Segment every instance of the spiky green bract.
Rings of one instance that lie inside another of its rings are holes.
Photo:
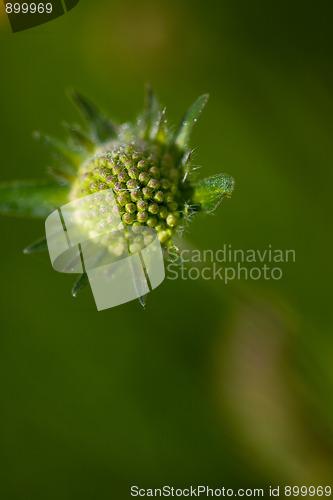
[[[75,298],[77,294],[77,293],[82,290],[85,286],[87,286],[89,281],[86,273],[82,273],[74,284],[72,290],[72,294]]]
[[[194,203],[199,205],[204,212],[210,213],[215,210],[224,197],[230,197],[234,188],[234,182],[233,178],[225,174],[219,174],[205,179],[193,186],[193,194],[192,199]]]
[[[101,243],[118,256],[128,247],[123,235],[129,230],[132,235],[133,250],[139,250],[149,237],[148,228],[155,228],[164,251],[168,256],[168,249],[173,248],[173,236],[193,214],[200,211],[213,212],[224,196],[230,197],[233,189],[233,179],[226,175],[217,175],[199,182],[193,181],[192,152],[189,148],[190,133],[208,99],[208,95],[200,96],[184,115],[174,133],[168,126],[165,109],[161,109],[157,98],[151,87],[147,85],[143,113],[135,123],[116,124],[80,93],[72,90],[70,96],[88,123],[88,131],[83,131],[75,126],[64,125],[72,138],[66,144],[40,134],[34,135],[52,150],[59,163],[50,171],[54,181],[15,183],[0,186],[0,211],[7,214],[46,217],[55,209],[75,199],[94,193],[96,205],[85,222],[87,233],[94,234],[97,226],[110,229]],[[113,189],[114,196],[108,206],[99,203],[99,193],[106,189]],[[108,225],[110,210],[121,217],[121,223],[116,227]],[[74,286],[73,293],[77,293],[87,282],[86,276],[82,275]],[[41,248],[44,243],[40,242],[26,249],[27,253]]]
[[[42,238],[30,245],[24,249],[24,253],[28,254],[29,253],[33,253],[46,250],[47,248],[47,242],[46,238]]]

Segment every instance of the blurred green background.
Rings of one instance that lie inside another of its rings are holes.
[[[7,500],[130,499],[130,486],[151,487],[208,484],[213,487],[250,488],[272,485],[332,484],[333,470],[332,192],[333,170],[332,118],[333,114],[332,25],[333,5],[331,1],[303,1],[223,0],[219,2],[128,0],[83,0],[70,13],[46,25],[13,35],[3,9],[0,14],[0,60],[1,180],[41,178],[51,157],[30,135],[36,129],[63,138],[62,121],[79,122],[79,117],[64,93],[70,87],[82,90],[117,120],[133,119],[141,110],[144,82],[150,82],[158,92],[174,124],[199,94],[210,92],[210,100],[193,132],[192,142],[202,177],[225,171],[237,179],[233,198],[222,203],[214,217],[196,219],[189,236],[194,247],[216,250],[229,243],[235,248],[267,248],[296,249],[296,262],[284,265],[282,280],[236,282],[166,281],[149,296],[146,311],[137,301],[98,313],[88,288],[75,300],[70,293],[73,277],[54,272],[46,255],[23,256],[22,249],[44,234],[44,222],[1,217],[0,454],[0,497]]]

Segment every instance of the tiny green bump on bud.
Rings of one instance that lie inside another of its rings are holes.
[[[118,182],[114,185],[114,191],[117,193],[121,193],[119,192],[124,191],[125,187],[122,183]]]
[[[168,209],[172,212],[176,210],[177,210],[178,206],[179,205],[175,202],[171,202],[173,203],[170,203],[167,205]]]
[[[174,216],[176,215],[170,214],[169,214],[166,219],[167,225],[172,228],[173,228],[177,225],[178,221],[178,218]]]
[[[140,152],[135,152],[137,151],[133,152],[132,157],[133,160],[135,161],[139,161],[141,159],[142,155]]]
[[[155,179],[150,179],[150,181],[148,183],[148,187],[149,187],[155,190],[159,189],[160,185],[159,181]]]
[[[139,189],[135,189],[130,192],[130,196],[132,201],[135,202],[139,200],[141,196],[141,191]]]
[[[136,221],[136,222],[133,223],[132,227],[132,231],[137,234],[141,233],[142,229],[142,224]],[[148,224],[148,221],[147,222]]]
[[[146,172],[141,172],[139,175],[139,181],[144,184],[147,184],[150,178],[148,173]]]
[[[98,185],[98,190],[103,190],[107,188],[107,187],[106,183],[103,183],[103,182]]]
[[[152,204],[149,204],[148,211],[153,214],[155,215],[159,212],[159,208],[158,204],[154,203],[150,203]]]
[[[151,189],[147,187],[146,187],[142,189],[142,193],[143,193],[145,199],[151,199],[153,194]]]
[[[163,205],[159,207],[159,214],[161,218],[166,219],[168,215],[168,212],[167,207],[166,207]]]
[[[166,225],[164,221],[159,221],[155,228],[157,232],[158,230],[158,232],[161,231],[162,231],[166,229]]]
[[[166,241],[170,239],[170,235],[168,231],[164,230],[163,230],[159,232],[158,231],[158,236],[159,240],[161,243],[165,243]]]
[[[148,219],[146,223],[148,227],[154,228],[157,224],[157,218],[155,217],[152,217],[148,218]]]
[[[128,158],[127,158],[126,154],[121,154],[120,153],[119,158],[122,163],[125,163]]]
[[[109,175],[106,179],[106,182],[108,186],[114,187],[117,182],[117,177],[112,175],[113,176]]]
[[[162,203],[164,199],[164,193],[161,191],[157,191],[159,192],[156,192],[154,196],[154,200],[160,203]]]
[[[160,184],[161,184],[161,188],[164,190],[168,190],[170,187],[170,182],[166,179],[161,179]]]
[[[114,175],[119,175],[123,170],[123,166],[119,164],[116,164],[112,169]]]
[[[149,173],[156,179],[159,179],[161,175],[160,170],[158,167],[154,166],[149,169]]]
[[[141,170],[143,170],[147,169],[148,166],[146,161],[142,160],[141,160],[137,163],[137,167]]]
[[[169,192],[165,194],[165,201],[166,203],[170,203],[174,202],[175,198],[173,193]]]
[[[123,222],[120,222],[118,225],[118,230],[123,233],[125,232],[125,226]]]
[[[138,188],[138,184],[136,180],[132,179],[128,181],[126,185],[128,189],[133,190],[137,189]]]
[[[124,222],[129,225],[133,224],[134,220],[135,220],[133,214],[129,213],[125,213],[122,217],[123,222]]]
[[[118,201],[119,205],[124,206],[129,202],[129,197],[128,193],[123,192],[125,193],[120,193],[117,198],[117,203]]]
[[[112,213],[116,216],[121,216],[123,213],[123,209],[122,209],[117,205],[115,205],[112,209]],[[112,220],[114,220],[113,217]]]
[[[93,181],[91,181],[89,185],[89,188],[91,192],[93,192],[97,191],[98,187],[97,183]]]
[[[137,179],[139,174],[139,172],[137,168],[133,167],[128,170],[128,174],[131,179]]]
[[[128,159],[124,162],[124,166],[128,169],[130,169],[132,165],[132,161]]]
[[[111,175],[110,169],[109,171],[107,168],[105,168],[101,170],[100,174],[100,178],[104,180],[110,175]]]
[[[140,199],[137,203],[137,207],[139,211],[143,211],[147,210],[148,206],[148,205],[147,201],[141,200]]]
[[[121,182],[126,182],[129,178],[128,174],[125,172],[123,171],[118,174],[118,181]]]
[[[147,221],[148,217],[148,213],[145,211],[141,211],[143,212],[138,212],[137,214],[137,218],[138,222],[143,223],[145,223]]]
[[[128,213],[134,213],[136,210],[136,205],[133,203],[129,203],[125,205],[125,208]]]

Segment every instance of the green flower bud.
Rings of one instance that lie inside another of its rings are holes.
[[[171,234],[167,231],[163,230],[158,233],[159,240],[161,243],[165,243],[171,236]]]
[[[151,199],[153,194],[151,189],[147,187],[146,187],[142,189],[142,192],[144,196],[144,198],[148,200]]]
[[[148,205],[147,201],[141,200],[140,199],[137,203],[137,207],[139,211],[143,211],[147,210],[148,206]]]
[[[164,190],[168,190],[170,187],[170,183],[167,179],[163,178],[165,179],[161,179],[160,184],[162,189]]]
[[[129,225],[133,224],[133,223],[135,219],[133,214],[131,213],[125,213],[122,217],[123,222],[124,222]]]
[[[176,215],[170,214],[169,214],[166,219],[167,225],[172,228],[176,227],[176,226],[178,223],[178,218],[174,216]]]
[[[157,217],[149,217],[146,222],[147,226],[153,228],[157,225],[157,221],[158,221]]]
[[[114,175],[118,176],[123,169],[123,166],[119,164],[118,164],[114,166],[113,166],[112,170]]]
[[[126,185],[128,189],[133,190],[138,188],[138,184],[136,180],[131,179],[131,180],[128,181]]]
[[[139,181],[145,185],[148,183],[150,178],[148,173],[146,172],[141,172],[139,175]]]
[[[91,192],[93,192],[97,191],[98,187],[97,183],[95,181],[91,181],[89,185],[89,188]]]
[[[118,181],[121,182],[126,182],[129,178],[128,174],[127,173],[123,171],[124,172],[120,172],[118,176]]]
[[[135,202],[139,200],[141,196],[141,191],[138,189],[133,189],[135,190],[131,190],[130,195],[132,201]]]
[[[137,252],[154,239],[157,235],[149,228],[154,228],[162,245],[166,248],[172,246],[172,235],[181,229],[182,217],[188,215],[188,207],[194,205],[200,210],[212,212],[224,196],[230,196],[233,188],[233,180],[228,176],[218,175],[194,184],[189,174],[191,154],[188,149],[189,135],[193,124],[206,101],[207,97],[203,96],[196,101],[173,132],[168,127],[164,116],[158,108],[157,100],[149,89],[144,113],[135,124],[124,124],[119,127],[103,115],[82,97],[74,93],[77,102],[91,122],[87,140],[82,143],[83,133],[76,135],[81,138],[80,151],[84,159],[78,166],[73,181],[65,180],[72,183],[68,200],[72,201],[80,197],[93,194],[86,208],[86,213],[78,218],[88,238],[93,238],[96,245],[100,244],[114,255],[120,256],[126,253],[129,245],[132,252]],[[68,157],[73,157],[76,151],[68,151]],[[104,198],[102,192],[106,189],[110,190]],[[84,153],[84,142],[88,146]],[[96,141],[89,138],[95,137]]]
[[[143,223],[147,221],[148,217],[148,213],[145,211],[141,211],[143,212],[138,212],[137,214],[137,218],[138,222]]]
[[[159,179],[161,175],[159,168],[155,166],[154,166],[149,169],[149,173],[156,179]]]
[[[148,211],[152,214],[156,215],[159,212],[159,208],[158,204],[154,203],[150,203],[152,204],[149,204]]]
[[[171,202],[173,203],[170,203],[167,205],[169,210],[172,212],[176,210],[177,210],[178,206],[179,205],[175,202]]]
[[[127,203],[125,207],[127,212],[129,213],[133,213],[136,212],[136,205],[133,203]]]
[[[121,183],[120,182],[116,182],[116,183],[113,188],[116,193],[119,193],[125,190],[125,186]]]
[[[138,161],[140,160],[142,156],[141,153],[136,151],[137,152],[133,152],[132,157],[132,158],[134,161]]]
[[[153,189],[156,190],[160,187],[160,184],[158,180],[154,179],[150,179],[150,181],[148,183],[148,187]]]
[[[124,206],[130,201],[128,193],[124,192],[122,192],[118,195],[117,200],[119,204],[119,205]]]
[[[155,200],[160,203],[162,203],[164,199],[164,193],[161,191],[157,191],[154,196],[154,200]]]
[[[137,168],[133,167],[128,170],[128,175],[129,175],[131,179],[137,179],[139,175],[139,172]]]
[[[141,170],[143,170],[147,169],[147,162],[143,160],[141,160],[137,163],[137,167]]]
[[[132,226],[132,231],[135,233],[139,233],[137,234],[141,233],[142,229],[142,224],[136,221],[137,222],[134,222]]]
[[[106,183],[109,188],[111,187],[113,188],[117,182],[118,181],[116,176],[110,175],[106,177]]]
[[[159,215],[162,219],[166,219],[167,215],[168,215],[168,211],[166,207],[163,205],[159,207]]]

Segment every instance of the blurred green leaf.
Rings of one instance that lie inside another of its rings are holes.
[[[184,150],[187,146],[191,132],[192,128],[203,108],[207,102],[209,95],[205,94],[198,98],[196,102],[190,107],[183,117],[177,129],[173,138],[172,143],[176,146],[181,150]]]
[[[35,217],[47,217],[53,211],[68,201],[68,196],[69,188],[66,186],[62,186],[50,183],[46,181],[20,181],[0,184],[0,213],[8,215]]]
[[[73,90],[69,94],[72,99],[76,105],[88,122],[91,129],[94,134],[98,140],[102,143],[106,141],[117,137],[118,134],[117,129],[117,125],[110,120],[93,104],[85,97],[79,93]]]
[[[140,124],[142,132],[143,139],[147,140],[150,138],[151,132],[154,126],[159,120],[159,104],[158,99],[154,91],[148,83],[145,88],[145,92],[144,109]]]
[[[160,143],[165,144],[167,140],[167,121],[165,117],[166,112],[165,108],[160,114],[159,120],[156,124],[156,132],[154,135],[154,139]]]
[[[25,248],[24,251],[25,254],[34,253],[34,252],[43,251],[47,249],[47,241],[45,237],[43,237],[31,245]]]
[[[85,287],[87,286],[89,282],[88,277],[86,273],[82,273],[74,284],[72,290],[72,294],[75,298],[79,292]]]
[[[194,186],[194,192],[193,199],[194,203],[201,205],[202,210],[209,213],[214,211],[224,197],[230,197],[234,188],[234,179],[230,176],[226,174],[219,174],[203,180]]]
[[[66,129],[67,129],[72,136],[79,145],[88,152],[92,153],[95,149],[95,147],[94,143],[89,137],[76,127],[71,126],[67,124],[65,124]]]
[[[68,167],[71,166],[75,168],[82,162],[83,156],[77,152],[73,151],[70,147],[50,137],[39,132],[35,132],[33,137],[43,143],[42,144],[46,147],[51,150],[54,156],[66,164],[62,167],[66,172],[75,174],[75,170]]]

